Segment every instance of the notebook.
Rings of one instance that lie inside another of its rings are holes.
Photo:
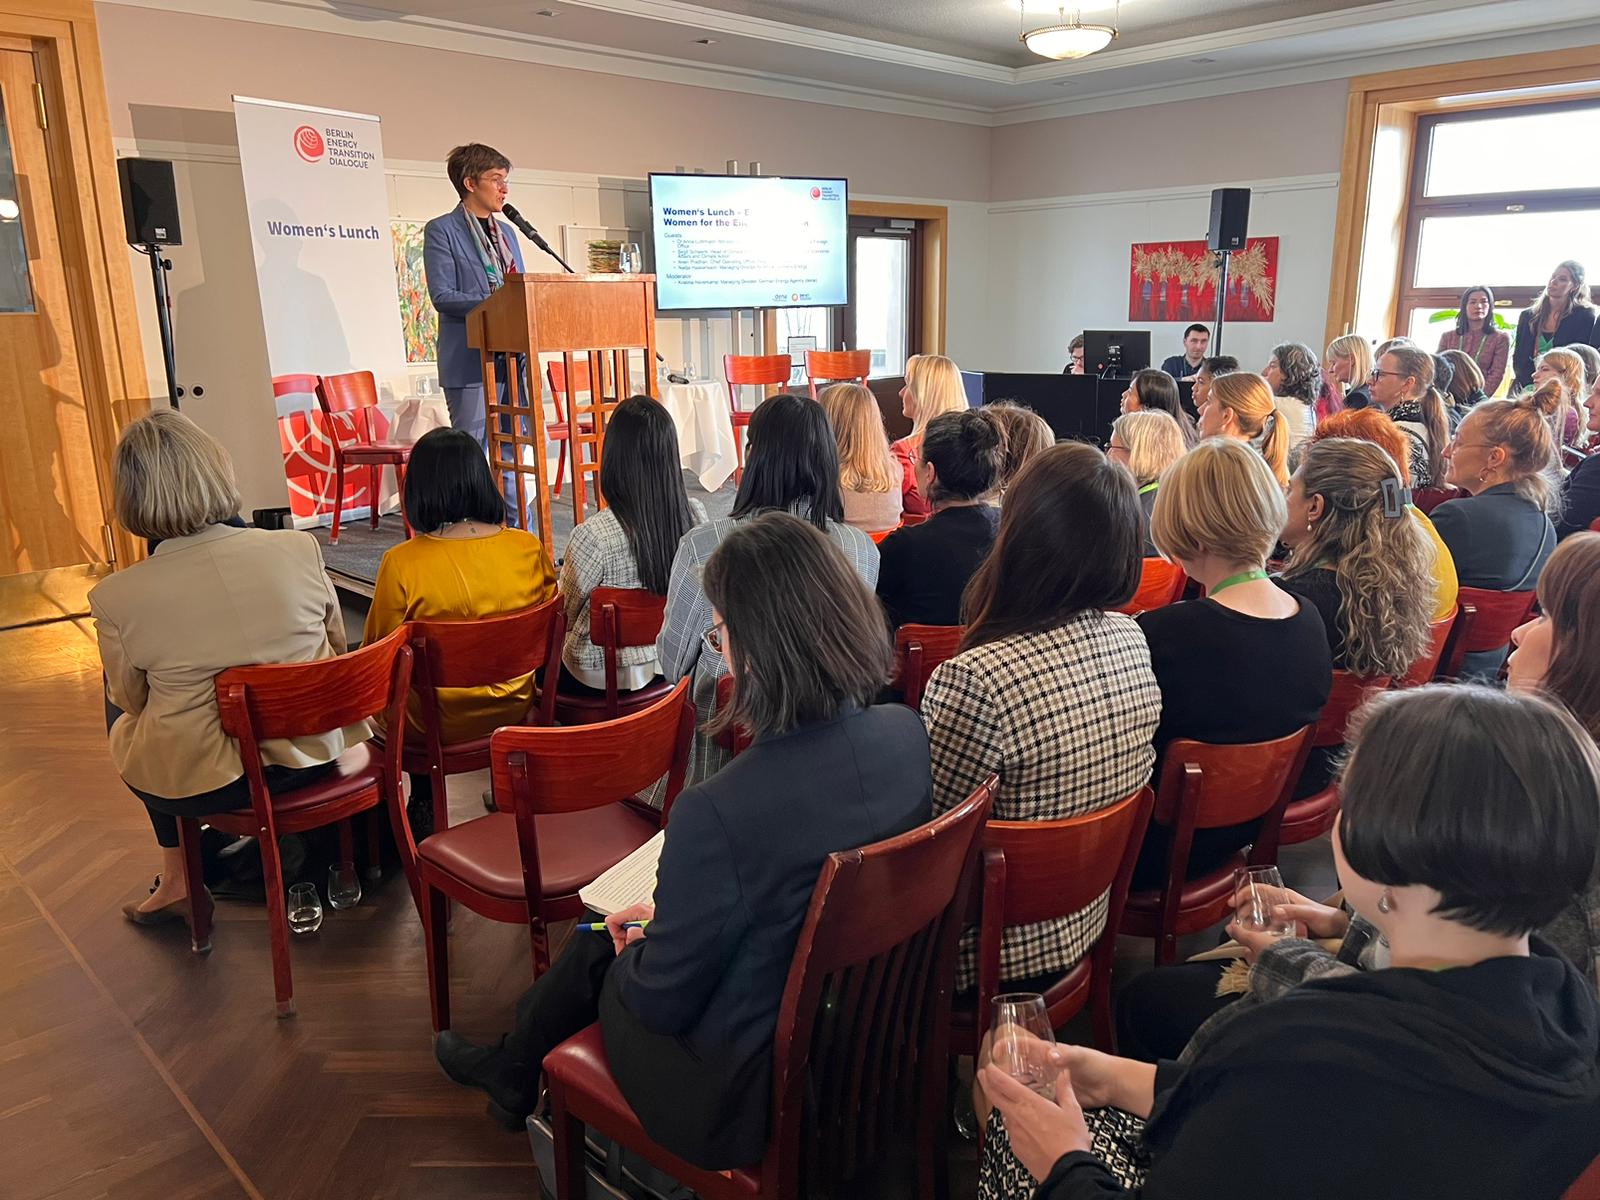
[[[653,902],[658,865],[665,837],[664,829],[592,882],[579,890],[579,898],[589,908],[605,917],[636,904]]]

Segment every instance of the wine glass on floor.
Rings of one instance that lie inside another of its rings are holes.
[[[332,864],[328,870],[327,897],[332,907],[341,910],[355,907],[362,898],[362,890],[359,876],[354,863],[346,861]]]
[[[991,1061],[998,1067],[1035,1092],[1049,1099],[1054,1099],[1057,1068],[1049,1059],[1056,1040],[1043,995],[1035,993],[1010,993],[994,997],[991,1030]]]
[[[288,890],[287,907],[287,920],[290,930],[296,934],[310,934],[319,929],[323,919],[323,909],[315,884],[310,882],[302,882],[294,885]]]

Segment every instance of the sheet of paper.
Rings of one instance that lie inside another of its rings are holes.
[[[653,902],[658,865],[665,837],[663,830],[588,885],[579,889],[579,899],[591,909],[606,916],[636,904]]]

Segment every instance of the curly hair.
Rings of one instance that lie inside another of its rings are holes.
[[[1282,378],[1277,394],[1284,397],[1297,399],[1308,405],[1315,405],[1321,388],[1321,364],[1316,354],[1310,347],[1297,343],[1283,343],[1273,348],[1272,357],[1276,359]]]
[[[1384,483],[1402,479],[1396,460],[1375,443],[1349,438],[1329,438],[1307,446],[1297,476],[1306,497],[1322,496],[1325,510],[1304,542],[1293,549],[1284,577],[1290,579],[1315,569],[1332,569],[1338,586],[1346,669],[1358,675],[1400,677],[1429,648],[1429,624],[1435,601],[1434,546],[1403,504],[1396,505],[1396,515],[1385,514]]]

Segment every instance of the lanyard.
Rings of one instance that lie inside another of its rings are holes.
[[[1138,495],[1144,495],[1156,490],[1159,486],[1159,481],[1154,481],[1142,486],[1138,490]]]
[[[1232,586],[1248,582],[1267,579],[1268,575],[1266,571],[1258,568],[1228,577],[1207,591],[1207,598],[1213,598],[1222,591]]]

